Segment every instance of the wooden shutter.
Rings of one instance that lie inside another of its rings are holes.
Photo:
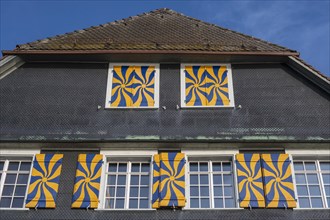
[[[205,67],[206,79],[206,85],[207,101],[207,105],[210,106],[228,106],[230,103],[229,97],[228,78],[228,74],[227,67],[225,66],[207,66]]]
[[[133,104],[131,104],[135,107],[153,107],[155,104],[155,66],[135,66],[134,69],[133,87],[132,94],[133,94],[132,99]]]
[[[185,156],[183,153],[172,152],[168,153],[160,153],[160,182],[159,187],[160,201],[159,203],[160,207],[185,207]]]
[[[157,154],[155,156],[154,154],[153,169],[153,180],[152,197],[152,208],[159,208],[159,192],[160,174],[160,156],[161,155]]]
[[[56,208],[56,199],[57,195],[61,171],[63,154],[37,154],[33,162],[33,166],[26,202],[26,208]]]
[[[207,101],[206,82],[206,77],[205,66],[185,66],[185,100],[186,106],[207,106]]]
[[[264,194],[262,179],[262,175],[260,163],[260,154],[236,154],[236,161],[237,173],[238,183],[239,197],[240,207],[244,208],[251,207],[265,207]]]
[[[132,100],[133,94],[133,86],[134,70],[134,66],[114,66],[113,69],[112,85],[111,94],[111,107],[131,107],[133,104]]]
[[[289,156],[288,154],[261,154],[262,162],[262,169],[264,186],[266,202],[266,208],[292,208],[296,207],[296,203],[294,193],[294,187],[292,179],[292,175],[290,163]]]
[[[98,208],[98,201],[100,185],[100,181],[102,169],[103,159],[103,155],[99,154],[79,154],[78,159],[74,188],[71,208]]]

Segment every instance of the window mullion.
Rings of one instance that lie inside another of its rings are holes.
[[[131,161],[128,162],[128,163],[126,183],[125,198],[125,204],[124,208],[127,209],[129,208],[129,201],[130,189],[129,182],[130,184],[131,170]]]
[[[319,187],[321,188],[321,192],[323,207],[328,207],[326,196],[324,184],[323,179],[322,172],[320,167],[319,160],[317,160],[316,163],[318,176],[320,185]]]
[[[3,169],[2,176],[0,184],[0,198],[2,198],[2,192],[3,190],[6,177],[9,164],[9,160],[5,160],[4,166]]]
[[[210,190],[209,188],[210,198],[210,208],[214,208],[214,200],[213,185],[213,169],[212,162],[213,161],[209,160],[209,184]]]

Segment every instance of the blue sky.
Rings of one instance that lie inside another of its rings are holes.
[[[215,0],[201,0],[197,1],[191,0],[144,0],[120,1],[114,0],[104,1],[98,0],[92,1],[88,0],[70,1],[59,0],[55,1],[45,0],[26,1],[6,0],[1,0],[1,6],[1,50],[12,50],[17,45],[92,26],[124,18],[163,7],[170,8],[189,16],[256,37],[299,51],[303,59],[326,75],[330,76],[330,48],[329,44],[330,38],[330,0],[316,0],[304,1],[300,0],[290,1],[281,0],[275,1],[258,0],[252,1],[241,1],[229,0],[225,1]]]

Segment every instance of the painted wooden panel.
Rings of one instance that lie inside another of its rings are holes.
[[[296,207],[296,202],[294,196],[294,187],[292,179],[292,175],[289,156],[288,154],[261,154],[262,162],[262,169],[265,194],[266,204],[266,208],[292,208]]]
[[[152,196],[152,208],[159,208],[159,193],[160,175],[160,156],[161,155],[157,154],[155,156],[154,154],[153,169],[153,179]]]
[[[160,207],[184,207],[185,205],[185,155],[182,153],[171,152],[167,153],[160,153],[160,182],[159,187],[160,201],[159,203]]]
[[[58,191],[60,177],[62,165],[63,154],[37,154],[33,162],[33,166],[31,176],[26,203],[26,208],[56,208],[56,199]]]
[[[237,176],[238,180],[239,199],[240,207],[244,208],[251,207],[257,207],[255,208],[265,207],[264,194],[262,178],[262,173],[261,169],[260,156],[259,154],[237,154],[236,157]]]
[[[77,165],[75,181],[72,202],[71,208],[98,208],[98,201],[100,186],[100,181],[102,169],[103,159],[103,155],[99,154],[80,154],[78,157],[78,161]]]
[[[207,106],[207,99],[206,84],[207,82],[206,77],[205,66],[185,66],[185,100],[186,106]]]

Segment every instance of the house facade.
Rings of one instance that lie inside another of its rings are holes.
[[[0,219],[240,219],[279,219],[330,219],[330,182],[329,79],[300,58],[296,51],[189,17],[169,9],[159,9],[151,12],[18,46],[13,51],[3,51],[0,76],[0,174]]]

